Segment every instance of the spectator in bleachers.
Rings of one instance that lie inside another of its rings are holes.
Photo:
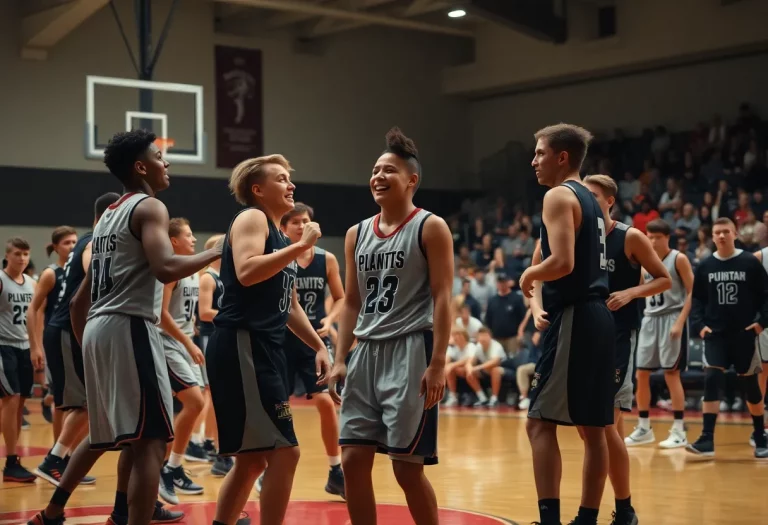
[[[695,266],[708,256],[712,255],[711,228],[708,226],[701,226],[697,231],[697,244],[694,251],[694,257],[690,259]]]
[[[761,249],[768,246],[768,210],[761,213],[762,220],[756,224],[755,229],[755,241]]]
[[[750,198],[749,194],[742,190],[739,190],[737,198],[738,207],[728,216],[732,217],[736,225],[737,229],[741,227],[743,223],[747,220],[748,216],[751,211],[750,204]]]
[[[695,257],[695,253],[686,237],[678,237],[676,244],[676,249],[687,256],[689,260],[693,260]]]
[[[682,194],[676,180],[673,178],[668,178],[666,185],[666,191],[662,194],[658,204],[658,210],[662,217],[670,226],[674,226],[674,215],[677,210],[682,204]]]
[[[481,248],[473,253],[475,266],[485,271],[487,271],[494,257],[494,252],[493,237],[491,233],[487,233],[482,237]]]
[[[500,366],[502,361],[506,357],[502,345],[493,339],[489,329],[483,326],[477,335],[477,342],[475,346],[475,354],[467,361],[466,370],[466,381],[478,399],[474,406],[485,406],[494,407],[498,405],[498,395],[500,391],[504,369]],[[481,384],[486,383],[490,378],[491,396],[489,400]]]
[[[453,278],[452,291],[452,296],[456,296],[462,294],[462,290],[464,282],[468,280],[469,273],[467,268],[463,266],[460,266],[455,268],[456,273]]]
[[[487,273],[481,269],[476,270],[473,277],[470,282],[470,293],[479,303],[483,312],[486,310],[488,301],[495,294],[496,282],[495,268],[496,264],[494,260],[489,265],[489,270]]]
[[[646,233],[646,225],[650,222],[660,217],[658,211],[652,208],[652,205],[649,199],[644,199],[640,206],[640,210],[633,216],[632,225],[643,233]]]
[[[477,217],[474,222],[474,226],[469,232],[469,246],[472,251],[482,250],[482,240],[486,233],[488,233],[484,221],[482,217]]]
[[[631,200],[640,192],[640,183],[633,175],[631,171],[627,171],[624,175],[624,179],[618,182],[618,196],[620,202]]]
[[[698,217],[702,226],[706,226],[711,228],[713,220],[712,215],[711,208],[706,205],[702,205],[699,211]]]
[[[454,322],[455,326],[466,331],[468,335],[469,340],[473,342],[476,341],[477,335],[479,331],[483,326],[483,325],[479,318],[474,316],[471,312],[470,306],[464,301],[459,310],[459,315]]]
[[[454,245],[454,251],[458,253],[459,247],[466,245],[468,241],[467,236],[466,228],[462,226],[458,217],[454,217],[449,220],[450,229],[452,233]]]
[[[458,250],[458,254],[455,256],[454,265],[456,269],[463,267],[468,269],[474,267],[474,262],[471,256],[471,253],[467,245],[461,245]]]
[[[514,281],[505,274],[498,274],[497,279],[497,294],[489,300],[488,306],[485,317],[485,323],[498,342],[502,345],[508,357],[514,357],[517,353],[519,344],[517,336],[519,328],[526,314],[527,309],[521,294],[512,291]]]
[[[686,228],[687,232],[686,236],[692,241],[696,236],[698,230],[702,223],[696,215],[695,209],[692,203],[684,203],[681,217],[677,220],[674,226],[675,230]]]
[[[738,228],[738,237],[743,245],[743,249],[750,251],[756,251],[759,249],[759,245],[756,240],[756,235],[757,223],[755,215],[750,208],[747,213],[746,217]]]
[[[751,208],[757,217],[762,219],[765,212],[768,211],[768,203],[765,202],[762,190],[761,189],[757,189],[752,192],[751,199]]]
[[[458,377],[466,377],[467,363],[474,355],[476,351],[475,345],[469,341],[468,332],[462,328],[456,327],[452,331],[452,343],[448,348],[446,354],[446,365],[445,372],[448,391],[447,397],[444,405],[450,407],[458,404],[457,383]]]

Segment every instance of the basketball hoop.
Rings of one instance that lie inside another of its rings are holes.
[[[163,153],[165,155],[169,149],[174,147],[175,143],[174,139],[166,138],[156,138],[155,143],[158,147]]]

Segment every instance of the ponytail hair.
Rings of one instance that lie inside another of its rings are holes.
[[[76,230],[69,226],[59,226],[52,232],[51,239],[52,242],[46,246],[46,254],[50,257],[53,252],[54,252],[56,247],[62,240],[64,238],[71,235],[76,235]]]

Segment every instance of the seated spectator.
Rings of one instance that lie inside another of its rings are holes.
[[[738,229],[739,240],[743,243],[745,249],[753,252],[759,250],[759,245],[756,239],[757,222],[754,213],[750,210],[748,210],[746,218]]]
[[[697,232],[697,244],[694,253],[694,257],[690,260],[696,265],[698,264],[708,256],[712,255],[711,230],[710,226],[701,226]]]
[[[618,196],[621,201],[631,200],[640,192],[640,182],[634,177],[630,171],[627,171],[624,175],[624,179],[618,182]]]
[[[483,325],[479,318],[476,317],[471,314],[471,308],[466,301],[466,297],[472,297],[470,296],[465,296],[464,303],[460,308],[458,316],[455,322],[455,327],[465,330],[468,334],[469,341],[476,342],[477,335]]]
[[[449,224],[451,232],[453,237],[454,247],[455,252],[458,252],[460,246],[467,244],[467,236],[466,227],[460,223],[459,217],[455,216],[451,218]]]
[[[518,405],[519,410],[527,410],[530,406],[530,401],[528,395],[531,385],[531,380],[534,375],[536,364],[539,358],[540,350],[539,346],[541,339],[541,333],[537,331],[532,335],[531,344],[528,349],[527,362],[519,365],[516,370],[516,376],[517,384],[520,394]]]
[[[711,228],[713,220],[712,213],[709,206],[705,205],[702,205],[699,211],[698,217],[702,226],[706,226]]]
[[[454,265],[455,271],[462,267],[466,269],[474,268],[475,265],[469,249],[467,245],[461,245],[458,250],[458,254],[455,256]]]
[[[529,265],[535,246],[535,242],[530,234],[530,230],[526,227],[521,227],[514,245],[512,256],[520,262],[523,268],[525,268]]]
[[[491,331],[484,327],[479,330],[474,356],[467,361],[466,368],[466,381],[479,400],[473,406],[480,407],[484,406],[493,407],[498,406],[498,395],[504,370],[500,365],[502,361],[506,356],[500,343],[492,339]],[[486,382],[490,378],[491,394],[490,400],[486,395],[480,381]]]
[[[467,331],[459,327],[455,327],[452,332],[452,338],[453,344],[448,347],[446,354],[446,366],[445,371],[448,393],[444,406],[450,407],[458,405],[457,384],[458,377],[466,377],[467,363],[476,353],[476,348],[474,344],[469,341]]]
[[[755,240],[760,248],[768,247],[768,211],[762,212],[762,221],[757,223],[755,226]]]
[[[475,265],[479,268],[487,271],[494,257],[494,253],[493,236],[489,233],[487,233],[482,237],[481,248],[472,253]]]
[[[701,225],[700,221],[696,214],[694,206],[690,203],[687,203],[683,206],[682,215],[676,222],[673,228],[678,229],[685,228],[688,232],[687,236],[690,241],[694,239],[698,230]]]
[[[474,227],[470,229],[469,234],[469,246],[472,251],[482,250],[482,240],[485,234],[488,233],[486,229],[485,224],[482,217],[475,218]]]
[[[683,237],[677,238],[677,243],[676,247],[678,251],[686,255],[690,260],[694,260],[695,256],[694,252],[690,248],[690,244],[687,238]]]
[[[473,278],[470,282],[470,293],[479,303],[483,312],[486,310],[488,301],[496,292],[495,262],[493,260],[489,266],[489,270],[487,274],[481,269],[476,270]]]
[[[742,190],[740,190],[737,197],[738,207],[733,211],[732,216],[737,227],[737,230],[746,221],[751,211],[749,194]]]
[[[668,178],[666,185],[666,191],[662,194],[658,204],[658,210],[664,220],[672,226],[674,224],[673,220],[673,216],[678,207],[682,204],[682,194],[676,180],[672,178]]]
[[[506,235],[501,238],[498,251],[501,251],[503,257],[502,260],[507,257],[512,257],[515,249],[517,245],[516,240],[519,232],[520,226],[518,222],[515,222],[507,227]]]
[[[650,201],[646,199],[641,202],[640,211],[635,214],[632,221],[634,227],[646,234],[646,227],[649,222],[660,217],[658,211],[652,208]]]
[[[456,296],[462,293],[462,289],[464,281],[468,280],[469,275],[466,266],[460,266],[455,268],[456,274],[453,278],[452,292],[452,296]]]
[[[489,300],[485,318],[485,323],[494,335],[494,339],[500,343],[509,357],[514,357],[517,353],[519,345],[517,335],[527,310],[522,295],[511,290],[515,282],[505,274],[497,274],[497,294]]]

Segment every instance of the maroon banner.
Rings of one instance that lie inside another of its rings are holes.
[[[215,46],[216,93],[216,114],[217,168],[232,168],[245,159],[263,155],[263,116],[262,93],[262,55],[260,50]]]

